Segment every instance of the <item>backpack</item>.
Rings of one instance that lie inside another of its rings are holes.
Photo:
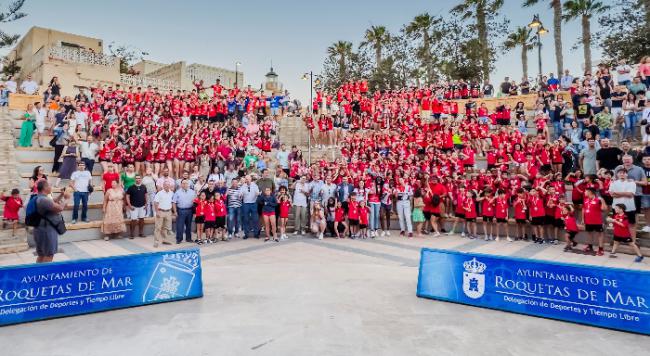
[[[30,198],[26,207],[25,225],[33,227],[39,226],[41,221],[41,216],[37,210],[37,205],[38,195],[32,195]]]

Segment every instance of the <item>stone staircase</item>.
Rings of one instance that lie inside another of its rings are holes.
[[[0,115],[0,190],[4,191],[6,196],[10,194],[11,189],[19,187],[21,180],[19,176],[16,157],[16,153],[14,146],[18,136],[14,136],[14,122],[9,112],[2,112]],[[0,231],[0,254],[5,253],[11,253],[25,251],[28,247],[25,229],[21,226],[16,235],[12,237],[12,232],[10,227],[6,230]],[[1,208],[4,209],[4,202],[2,202]],[[23,195],[25,206],[27,202]]]

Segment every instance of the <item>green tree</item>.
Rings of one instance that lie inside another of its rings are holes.
[[[555,51],[557,70],[558,76],[561,76],[564,70],[563,65],[563,54],[562,31],[562,4],[561,0],[543,0],[549,2],[550,8],[553,9],[553,31]],[[524,0],[524,7],[532,6],[540,2],[542,0]]]
[[[143,60],[149,53],[130,45],[126,45],[122,44],[118,45],[112,42],[108,46],[110,54],[116,57],[120,60],[120,73],[127,74],[131,74],[131,66],[138,60]]]
[[[650,54],[650,36],[646,36],[650,30],[649,13],[650,15],[650,0],[617,0],[611,11],[606,13],[597,20],[600,25],[600,29],[594,36],[604,55],[604,59],[608,62],[613,63],[620,59],[624,59],[629,63],[638,63],[642,57]],[[638,11],[642,7],[645,11]]]
[[[578,18],[581,20],[582,36],[581,40],[583,48],[585,68],[587,70],[591,70],[592,66],[591,45],[591,18],[595,15],[604,13],[611,7],[597,0],[569,0],[564,3],[564,12],[563,19],[567,22]]]
[[[483,79],[489,79],[490,67],[495,52],[490,47],[489,34],[489,18],[499,11],[505,0],[461,0],[463,1],[452,9],[452,13],[460,15],[463,20],[474,19],[476,25],[478,44],[482,53],[481,58],[481,66]]]
[[[387,29],[383,26],[376,26],[372,25],[371,28],[367,29],[364,37],[364,41],[361,43],[361,47],[371,46],[375,52],[375,66],[377,69],[380,67],[382,58],[382,51],[388,43],[390,39],[390,34]]]
[[[521,57],[523,76],[528,79],[528,53],[532,48],[536,46],[535,38],[532,34],[532,29],[527,27],[519,27],[509,34],[506,40],[503,45],[504,49],[511,50],[521,46]]]
[[[338,57],[338,67],[339,81],[344,82],[347,75],[347,61],[350,57],[352,53],[352,43],[347,41],[338,41],[330,46],[327,50],[328,55]]]
[[[439,69],[442,75],[448,79],[461,79],[470,81],[474,81],[483,77],[483,73],[481,60],[483,53],[478,39],[476,39],[474,31],[458,19],[452,18],[444,21],[441,26],[441,31],[446,34],[441,40],[437,49],[437,53],[440,57],[440,62]]]
[[[404,29],[405,33],[409,38],[422,40],[421,46],[417,50],[417,54],[420,64],[420,68],[424,73],[427,82],[433,79],[434,75],[434,57],[431,52],[431,47],[434,41],[438,41],[441,36],[440,32],[436,30],[438,25],[443,21],[438,17],[433,17],[427,13],[417,15]]]
[[[22,68],[17,63],[23,59],[19,57],[13,59],[7,58],[9,57],[4,57],[2,60],[3,63],[2,72],[6,77],[13,76],[14,76],[20,72]]]
[[[26,14],[20,11],[24,4],[26,0],[17,0],[12,2],[8,5],[7,10],[0,12],[0,23],[7,23],[12,22],[27,16]],[[12,35],[0,30],[0,48],[8,47],[14,45],[21,35]]]

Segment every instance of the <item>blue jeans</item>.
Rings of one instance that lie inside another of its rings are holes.
[[[623,133],[623,138],[629,137],[633,137],[634,135],[634,129],[636,125],[637,118],[637,114],[634,112],[629,112],[625,117],[625,123]]]
[[[242,212],[243,230],[245,235],[251,235],[259,238],[260,231],[259,220],[259,216],[258,212],[257,203],[244,203],[242,207]]]
[[[242,207],[229,207],[227,214],[227,225],[229,234],[235,234],[242,230]]]
[[[378,230],[380,226],[380,220],[379,222],[380,214],[380,210],[381,204],[379,203],[370,203],[369,206],[370,210],[369,225],[370,230]]]
[[[74,202],[72,218],[74,220],[78,220],[78,213],[80,201],[82,207],[81,214],[81,218],[83,221],[87,220],[88,201],[88,197],[89,193],[87,192],[73,192],[73,200]]]
[[[186,241],[191,242],[192,240],[191,232],[192,220],[192,216],[193,216],[191,207],[184,209],[177,209],[176,226],[176,242],[182,242],[183,238],[183,232],[185,232],[185,237]]]
[[[559,119],[558,121],[554,121],[552,122],[553,126],[553,136],[556,140],[557,139],[563,134],[563,125],[561,121]]]
[[[611,129],[602,129],[600,132],[600,137],[603,138],[611,139],[612,135],[611,133]]]

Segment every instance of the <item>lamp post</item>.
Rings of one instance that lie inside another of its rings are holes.
[[[316,85],[321,84],[320,75],[316,74],[316,75],[311,71],[307,73],[304,73],[301,79],[304,80],[309,80],[310,84],[310,101],[307,106],[308,110],[308,115],[312,116],[313,120],[313,96],[314,78],[315,75],[316,79]],[[308,135],[308,165],[311,166],[311,135]]]
[[[237,61],[235,64],[235,87],[238,87],[238,68],[241,64],[241,62]]]
[[[541,85],[542,77],[542,47],[541,36],[549,32],[543,25],[539,18],[539,14],[535,14],[533,19],[528,25],[529,29],[530,28],[536,29],[536,33],[538,52],[538,85]]]

